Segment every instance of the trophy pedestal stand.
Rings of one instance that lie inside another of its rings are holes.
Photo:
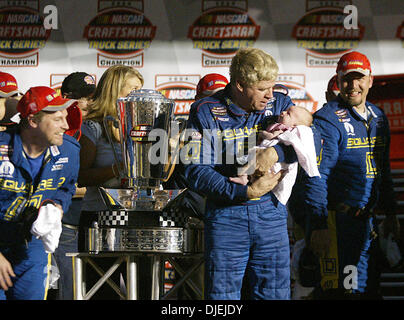
[[[99,254],[81,253],[70,253],[66,255],[73,257],[74,269],[74,282],[75,286],[74,295],[74,300],[89,300],[104,283],[108,284],[122,300],[164,300],[170,297],[178,288],[187,283],[191,289],[202,299],[202,290],[189,278],[193,273],[198,270],[204,261],[203,254],[191,254],[187,255],[181,254],[146,254],[151,261],[151,275],[152,279],[151,286],[151,297],[139,297],[138,278],[138,265],[137,258],[145,253],[125,252],[110,253],[104,252]],[[169,261],[173,266],[177,274],[181,276],[173,287],[166,293],[164,293],[164,261]],[[109,278],[122,263],[126,263],[126,288],[121,288]],[[85,264],[90,264],[98,274],[100,278],[94,286],[87,291]],[[116,259],[106,271],[102,270],[96,263],[97,258],[103,258],[105,257],[114,257]],[[186,259],[191,257],[193,264],[185,271],[178,262],[176,258]]]

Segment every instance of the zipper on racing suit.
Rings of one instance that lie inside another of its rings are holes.
[[[29,192],[26,199],[23,202],[20,206],[20,208],[24,208],[22,210],[26,209],[26,204],[29,203],[31,198],[35,192],[34,191],[34,181],[31,181],[30,186]],[[39,176],[41,176],[43,169],[48,162],[49,162],[51,158],[50,155],[49,150],[45,151],[47,152],[44,159],[39,172]],[[28,240],[26,239],[24,239],[26,248],[28,248]]]
[[[376,174],[374,178],[374,181],[372,185],[371,194],[367,204],[361,209],[364,210],[368,210],[370,213],[370,217],[375,218],[372,208],[375,202],[375,190],[380,174],[379,172],[380,168],[377,168],[377,162],[376,165]],[[366,129],[368,140],[368,146],[369,152],[374,158],[374,153],[372,149],[371,141],[371,137],[370,130],[371,132],[370,123],[371,123],[373,119],[373,115],[371,114],[368,120],[363,119],[361,121],[364,125]],[[373,239],[377,238],[377,234],[374,229],[370,219],[368,219],[368,223],[370,230],[370,234]],[[374,149],[376,145],[372,148]],[[367,106],[364,107],[367,108]]]

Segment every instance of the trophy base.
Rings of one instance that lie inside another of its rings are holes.
[[[92,228],[85,229],[85,251],[89,253],[116,252],[138,252],[161,253],[204,253],[203,229],[175,228],[163,228],[159,227],[149,228],[102,228],[96,226]]]
[[[168,202],[176,198],[183,190],[164,190],[142,189],[138,188],[132,189],[116,189],[100,187],[99,190],[105,203],[109,210],[121,210],[123,209],[133,211],[161,211],[168,203]]]

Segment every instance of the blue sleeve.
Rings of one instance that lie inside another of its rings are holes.
[[[306,224],[308,219],[312,212],[312,210],[307,204],[307,190],[310,189],[308,186],[316,182],[314,178],[310,178],[309,176],[303,168],[299,166],[298,169],[298,173],[296,179],[288,204],[288,208],[294,222],[296,223],[304,229],[306,229]],[[311,128],[313,132],[313,136],[317,158],[318,159],[322,148],[321,141],[321,135],[319,131],[312,124]],[[308,181],[311,179],[313,181]]]
[[[214,199],[231,202],[236,201],[243,201],[247,200],[247,186],[242,185],[230,182],[228,178],[215,170],[215,165],[224,160],[217,157],[222,153],[217,149],[221,147],[221,139],[216,136],[216,127],[210,115],[210,111],[206,106],[198,110],[198,108],[191,108],[187,129],[187,134],[190,138],[181,151],[184,165],[184,174],[189,188],[205,195],[210,199]]]
[[[342,139],[341,134],[337,127],[324,118],[318,117],[314,117],[314,126],[315,130],[313,130],[315,141],[319,171],[321,176],[319,177],[307,177],[306,180],[304,200],[304,205],[307,209],[310,228],[311,230],[327,228],[327,220],[328,212],[327,208],[328,202],[327,198],[328,194],[327,182],[330,175],[338,160],[339,154],[339,148]]]
[[[61,185],[57,189],[51,200],[55,201],[61,205],[64,213],[68,212],[71,202],[72,198],[76,191],[76,184],[78,177],[80,158],[80,145],[75,141],[73,141],[74,145],[65,140],[64,144],[68,145],[67,151],[66,149],[65,154],[68,154],[68,163],[66,163],[63,169],[64,174],[63,176],[65,179]],[[75,139],[69,136],[67,139]]]

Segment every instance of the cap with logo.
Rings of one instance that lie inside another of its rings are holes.
[[[75,72],[68,75],[63,81],[61,88],[61,93],[72,99],[78,99],[88,97],[93,94],[96,88],[95,80],[91,75],[84,72]]]
[[[18,89],[18,87],[17,82],[14,76],[8,73],[2,72],[0,72],[0,97],[6,98],[22,92]]]
[[[19,101],[17,106],[17,110],[22,118],[26,118],[28,115],[37,113],[40,111],[47,111],[54,112],[63,110],[71,106],[76,101],[69,99],[65,99],[60,96],[56,91],[48,87],[44,86],[40,86],[36,87],[31,87],[23,96]]]
[[[371,67],[370,62],[365,55],[361,53],[356,51],[352,51],[343,55],[340,59],[337,66],[336,72],[340,75],[345,75],[351,72],[358,72],[366,76],[370,75],[371,71]]]
[[[45,86],[38,86],[36,87],[31,87],[23,96],[19,101],[17,106],[17,110],[20,114],[20,118],[26,118],[30,115],[33,115],[41,111],[55,112],[67,109],[68,114],[66,119],[69,126],[69,130],[66,133],[79,139],[81,134],[80,130],[82,119],[81,110],[77,105],[77,101],[63,98],[54,90]]]
[[[203,96],[208,96],[225,87],[228,83],[228,82],[227,78],[220,74],[215,73],[211,73],[206,75],[200,79],[197,85],[196,91],[196,96],[205,95]]]

